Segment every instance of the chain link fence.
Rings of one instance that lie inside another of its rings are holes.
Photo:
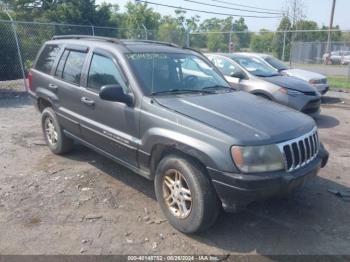
[[[144,39],[171,42],[183,46],[188,46],[206,52],[238,52],[236,51],[266,53],[271,54],[293,67],[305,69],[324,74],[331,79],[336,77],[337,83],[336,87],[350,88],[350,31],[344,31],[336,30],[331,33],[332,41],[329,47],[331,54],[326,62],[327,41],[328,31],[324,30],[294,31],[272,31],[262,30],[258,32],[245,31],[235,32],[188,32],[183,29],[173,30],[157,30],[118,28],[89,25],[80,25],[49,23],[27,22],[0,20],[0,81],[22,79],[24,74],[30,69],[37,54],[43,43],[56,35],[90,35],[112,37],[122,39]],[[17,46],[15,35],[19,41]]]
[[[326,75],[330,83],[332,88],[350,88],[350,30],[332,30],[331,35],[332,41],[328,44],[327,40],[328,36],[328,30],[298,30],[274,31],[262,30],[259,32],[243,31],[237,32],[194,32],[190,34],[190,45],[191,47],[200,49],[205,52],[253,52],[269,54],[274,56],[283,61],[290,67],[303,69]],[[329,50],[330,54],[326,51]]]

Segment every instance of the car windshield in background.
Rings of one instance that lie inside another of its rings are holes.
[[[245,56],[233,56],[232,59],[252,74],[256,76],[263,77],[268,77],[275,76],[279,75],[276,71],[262,61],[257,58]]]
[[[127,58],[146,95],[189,93],[214,93],[220,90],[231,90],[229,85],[206,61],[199,57],[191,54],[167,53],[127,53]]]
[[[265,61],[273,67],[277,69],[279,71],[281,71],[289,69],[287,65],[286,65],[281,61],[273,57],[269,56],[268,56],[264,58]]]

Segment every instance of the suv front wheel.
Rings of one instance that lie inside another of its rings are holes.
[[[48,107],[43,110],[42,115],[42,128],[44,136],[46,143],[52,152],[56,154],[63,154],[69,152],[72,148],[74,144],[73,140],[65,136],[59,123],[56,115],[52,108]]]
[[[163,212],[167,218],[170,224],[183,233],[192,233],[204,230],[210,227],[217,219],[221,205],[216,193],[203,168],[194,161],[190,159],[177,155],[169,155],[162,159],[157,168],[155,178],[155,191],[158,202]]]

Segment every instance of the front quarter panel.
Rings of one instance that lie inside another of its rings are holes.
[[[200,122],[175,112],[160,105],[151,98],[144,97],[142,103],[140,130],[141,141],[140,150],[146,154],[151,155],[154,148],[159,145],[179,150],[199,160],[204,166],[226,171],[237,172],[230,155],[230,148],[234,142],[231,137]]]

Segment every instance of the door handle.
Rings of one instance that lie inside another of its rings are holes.
[[[92,100],[86,97],[82,97],[81,100],[81,102],[87,105],[92,106],[96,103]]]
[[[59,87],[55,84],[49,83],[48,88],[49,86],[49,89],[56,91],[58,88]]]

